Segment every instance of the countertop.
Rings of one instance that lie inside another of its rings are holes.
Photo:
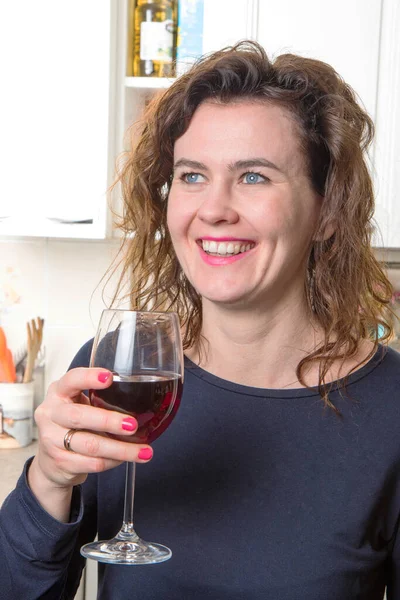
[[[37,441],[35,441],[27,446],[22,448],[12,449],[0,449],[0,507],[8,494],[13,490],[20,475],[27,459],[35,454],[37,447]]]

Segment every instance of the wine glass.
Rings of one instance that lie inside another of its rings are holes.
[[[178,315],[171,312],[144,312],[125,310],[103,310],[91,354],[90,366],[109,369],[113,374],[113,383],[106,389],[89,391],[90,402],[94,406],[117,411],[136,418],[139,426],[137,432],[128,438],[124,436],[112,436],[123,441],[150,443],[164,432],[174,418],[180,403],[183,381],[183,353]],[[133,513],[135,462],[127,462],[126,467],[125,501],[122,527],[116,537],[107,541],[97,541],[84,545],[81,549],[82,556],[102,562],[116,564],[152,564],[168,560],[172,554],[170,549],[160,544],[146,542],[139,538],[134,529]]]

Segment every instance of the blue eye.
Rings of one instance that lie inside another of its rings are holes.
[[[243,182],[247,184],[252,184],[265,183],[266,179],[264,176],[258,173],[252,172],[247,172],[243,177]]]
[[[192,172],[187,172],[189,173],[184,173],[181,175],[181,179],[186,183],[190,184],[194,183],[192,184],[202,182],[198,179],[203,177],[201,174]]]

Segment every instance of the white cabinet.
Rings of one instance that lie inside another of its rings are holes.
[[[64,2],[49,0],[19,0],[15,2],[2,2],[0,8],[0,60],[3,88],[0,110],[0,235],[24,235],[91,238],[105,237],[107,217],[107,189],[110,179],[109,159],[111,139],[109,135],[110,119],[110,68],[112,20],[110,0],[71,0]]]
[[[376,172],[376,186],[377,202],[376,219],[380,229],[375,241],[376,246],[384,246],[388,248],[400,248],[400,5],[399,0],[387,0],[383,1],[382,29],[379,76],[377,94],[376,137],[374,160]]]
[[[288,52],[292,52],[322,60],[332,65],[338,72],[357,92],[370,115],[375,118],[379,52],[381,9],[381,0],[337,0],[331,3],[318,0],[303,0],[299,3],[292,0],[281,0],[273,5],[267,0],[259,0],[258,40],[272,56]]]

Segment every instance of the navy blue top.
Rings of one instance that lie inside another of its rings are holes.
[[[393,350],[380,348],[375,357],[348,379],[347,396],[334,387],[330,397],[343,417],[324,407],[316,389],[269,390],[238,385],[218,378],[186,360],[184,392],[179,412],[168,430],[154,444],[154,458],[147,464],[138,466],[135,502],[136,531],[144,539],[166,544],[174,552],[170,561],[150,566],[99,565],[99,599],[104,600],[128,599],[136,600],[382,600],[386,584],[389,600],[400,600],[400,545],[398,531],[400,508],[400,355]],[[99,539],[109,539],[119,530],[123,515],[124,465],[99,475],[91,475],[75,492],[70,524],[58,523],[39,506],[28,487],[24,473],[0,512],[0,598],[20,600],[73,598],[83,564],[78,548],[99,533]],[[88,366],[91,341],[79,351],[71,366]]]

